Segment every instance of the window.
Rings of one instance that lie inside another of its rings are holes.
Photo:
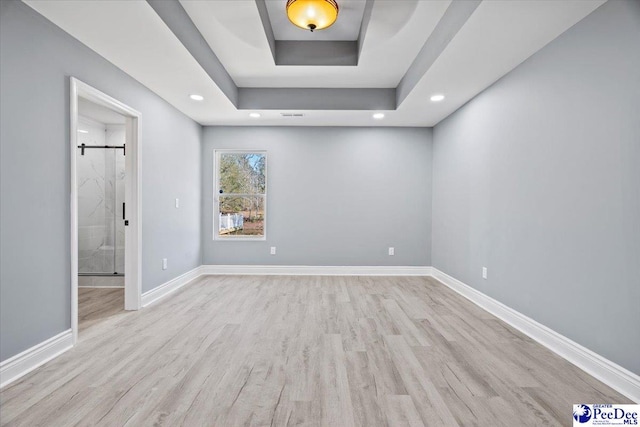
[[[245,240],[265,240],[266,188],[266,151],[214,150],[214,156],[215,171],[214,178],[215,184],[214,239]]]

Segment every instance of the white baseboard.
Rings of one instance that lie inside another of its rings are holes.
[[[4,387],[66,351],[73,346],[73,338],[71,328],[14,356],[0,363],[0,388]]]
[[[432,276],[453,290],[549,349],[586,372],[635,402],[640,404],[640,376],[620,366],[526,316],[437,269],[433,268]]]
[[[327,276],[429,276],[432,272],[431,267],[415,266],[291,266],[269,265],[202,265],[202,275],[278,275]]]
[[[202,275],[202,266],[193,269],[159,286],[142,294],[142,307],[146,307],[154,303],[179,289],[188,283]]]

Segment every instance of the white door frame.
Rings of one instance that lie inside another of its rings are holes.
[[[78,333],[78,200],[77,177],[77,161],[78,101],[79,97],[83,98],[112,110],[126,117],[125,195],[126,215],[129,224],[125,229],[125,310],[137,310],[141,308],[141,244],[142,240],[141,225],[141,188],[140,125],[141,113],[100,91],[71,76],[70,83],[70,158],[71,172],[70,176],[71,186],[70,209],[71,225],[71,323],[74,346],[77,341]]]

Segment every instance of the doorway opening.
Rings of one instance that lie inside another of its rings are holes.
[[[140,210],[139,125],[140,113],[77,79],[71,77],[71,124],[70,128],[71,154],[71,255],[72,262],[71,305],[71,323],[75,344],[79,332],[123,310],[138,310],[141,304],[140,263]]]

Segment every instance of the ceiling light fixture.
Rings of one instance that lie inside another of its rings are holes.
[[[337,2],[334,0],[288,0],[286,6],[286,13],[290,21],[295,25],[303,29],[308,29],[312,32],[315,30],[321,30],[329,27],[337,20],[339,9]]]
[[[78,129],[79,134],[80,133],[84,133],[82,134],[90,133],[86,130]]]
[[[431,96],[430,100],[434,102],[438,102],[444,100],[445,96],[441,94],[438,94]]]
[[[375,113],[374,115],[373,113],[373,118],[377,120],[380,120],[384,118],[385,116],[385,114],[383,113]]]
[[[248,115],[252,118],[260,118],[261,116],[261,114],[256,112],[253,112]]]
[[[204,99],[205,98],[201,95],[196,94],[192,94],[191,96],[190,94],[190,99],[191,99],[195,101],[203,101]]]

